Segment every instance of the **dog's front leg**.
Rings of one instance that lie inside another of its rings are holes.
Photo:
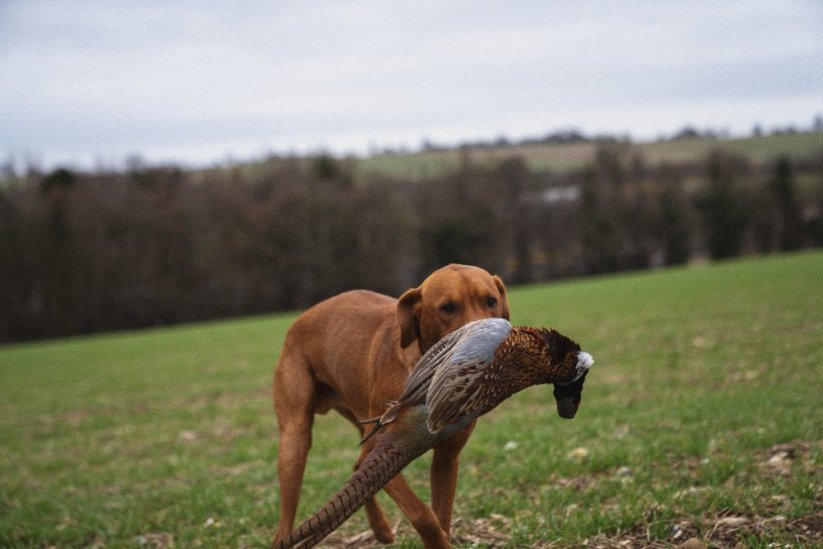
[[[452,514],[453,503],[456,491],[459,463],[459,456],[477,422],[473,421],[470,425],[453,436],[437,445],[434,449],[430,476],[432,500],[432,507],[444,532],[449,536]]]

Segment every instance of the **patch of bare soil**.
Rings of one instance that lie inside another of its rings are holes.
[[[678,549],[745,549],[751,541],[777,538],[785,541],[769,545],[776,547],[819,547],[823,545],[823,513],[817,513],[790,520],[780,515],[764,518],[729,515],[705,520],[704,524],[713,524],[708,531],[702,531],[685,521],[672,525],[672,537],[667,540],[651,540],[644,528],[639,528],[616,537],[600,536],[587,540],[584,546],[597,549],[648,548],[659,548],[674,547]]]
[[[469,521],[459,518],[453,520],[453,529],[454,535],[451,541],[455,547],[473,547],[496,548],[508,547],[511,536],[502,531],[509,527],[511,521],[506,517],[494,514],[488,518]],[[371,531],[366,531],[352,536],[347,536],[332,534],[323,541],[321,547],[332,549],[345,549],[367,547],[382,547],[375,539]],[[403,521],[397,523],[393,529],[398,539],[408,537],[415,537],[415,532]]]
[[[641,524],[626,532],[597,535],[578,544],[560,540],[540,542],[527,546],[536,549],[582,547],[594,549],[660,549],[664,548],[689,549],[745,549],[750,543],[769,541],[769,547],[823,547],[823,510],[816,506],[813,513],[795,519],[779,514],[779,505],[771,509],[761,509],[760,514],[746,515],[728,512],[673,522],[669,525],[669,535],[664,539],[653,539],[646,526]],[[494,514],[486,518],[470,520],[458,518],[454,521],[452,544],[456,547],[516,547],[511,542],[511,518]],[[795,442],[774,446],[758,455],[757,460],[764,475],[789,475],[794,465],[816,470],[819,466],[807,459],[810,444]],[[376,547],[380,546],[369,531],[353,536],[333,534],[323,542],[323,547],[332,548]],[[394,529],[398,539],[415,538],[415,531],[404,521],[399,521]],[[569,481],[570,486],[579,487],[579,483],[591,482],[591,479],[582,478]]]
[[[561,541],[541,542],[527,546],[533,549],[542,549],[580,546],[595,549],[660,549],[674,547],[678,549],[745,549],[747,541],[780,538],[789,547],[823,547],[823,511],[795,519],[788,519],[780,515],[769,517],[753,517],[730,515],[706,518],[702,524],[711,524],[710,528],[704,531],[687,521],[678,522],[672,525],[670,538],[665,540],[653,539],[642,525],[616,536],[603,534],[586,540],[580,545]],[[506,517],[494,515],[486,519],[467,520],[455,519],[455,537],[451,540],[455,547],[477,547],[492,548],[515,547],[510,544],[511,536],[505,532],[510,522]],[[382,546],[374,540],[371,531],[352,536],[332,535],[325,539],[321,547],[340,549]],[[414,532],[408,527],[395,528],[399,538],[414,536]],[[784,543],[774,543],[774,547],[784,547]]]

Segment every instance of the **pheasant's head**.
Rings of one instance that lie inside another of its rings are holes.
[[[554,386],[554,395],[559,416],[566,419],[574,418],[579,408],[582,397],[582,391],[586,376],[594,361],[593,357],[588,353],[581,351],[579,344],[553,330],[544,331],[544,338],[550,349],[551,361],[555,367]]]
[[[559,416],[566,419],[573,419],[578,411],[582,398],[582,391],[584,383],[588,371],[586,368],[579,378],[570,383],[566,384],[555,383],[553,393],[556,401],[557,409]],[[590,363],[594,361],[588,353],[580,353],[587,356]]]

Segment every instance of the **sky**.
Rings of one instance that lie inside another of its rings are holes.
[[[823,3],[818,0],[705,0],[665,2],[631,0],[481,1],[244,1],[0,0],[0,159],[26,165],[84,167],[120,166],[128,159],[193,166],[260,158],[273,154],[365,154],[385,148],[417,149],[424,141],[451,146],[462,141],[530,138],[572,128],[590,134],[607,133],[645,140],[673,134],[685,126],[745,135],[757,124],[765,130],[786,126],[807,127],[823,112]]]

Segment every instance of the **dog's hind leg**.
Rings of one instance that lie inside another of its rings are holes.
[[[449,547],[448,539],[435,514],[429,506],[418,498],[411,489],[402,474],[398,474],[384,486],[384,489],[397,504],[403,513],[409,520],[420,535],[425,548],[429,549]],[[378,541],[385,544],[392,543],[395,537],[386,517],[375,498],[369,498],[364,505],[370,525]],[[376,439],[371,438],[361,448],[361,454],[355,467],[356,470],[375,444]],[[360,424],[361,434],[364,426]]]
[[[288,356],[285,350],[274,373],[274,401],[279,430],[278,467],[278,474],[280,490],[280,515],[276,540],[286,539],[294,527],[294,522],[308,454],[312,441],[312,428],[314,413],[315,382],[307,366],[300,359]]]
[[[420,536],[425,549],[444,549],[450,547],[447,534],[442,528],[438,519],[431,507],[418,498],[413,492],[402,474],[398,474],[384,486],[384,490],[395,502],[411,523]]]

